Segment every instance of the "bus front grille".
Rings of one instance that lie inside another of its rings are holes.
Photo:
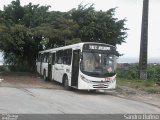
[[[92,81],[92,83],[110,83],[112,81]]]
[[[108,85],[104,84],[97,84],[92,86],[94,87],[92,88],[108,88]]]

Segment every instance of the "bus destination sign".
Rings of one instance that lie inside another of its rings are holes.
[[[83,50],[84,50],[88,51],[89,49],[89,51],[91,50],[95,51],[93,50],[104,51],[111,51],[112,47],[110,46],[105,45],[93,44],[86,44],[83,46]]]
[[[110,47],[106,46],[93,45],[89,45],[89,49],[92,50],[110,50]]]

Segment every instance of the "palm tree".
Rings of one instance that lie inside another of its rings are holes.
[[[149,4],[149,0],[143,0],[143,5],[142,20],[141,35],[140,51],[139,64],[139,73],[140,79],[146,80],[147,78],[147,63],[148,47],[148,16]]]

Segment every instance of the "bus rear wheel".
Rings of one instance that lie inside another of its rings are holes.
[[[63,79],[64,83],[64,87],[67,91],[68,90],[70,89],[69,85],[68,81],[69,83],[68,78],[67,76],[64,76],[64,81]]]

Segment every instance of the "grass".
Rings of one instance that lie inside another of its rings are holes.
[[[124,79],[118,78],[117,83],[118,85],[122,86],[126,86],[137,89],[145,91],[149,93],[153,93],[160,94],[160,85],[157,85],[155,81],[151,80],[134,80]]]

